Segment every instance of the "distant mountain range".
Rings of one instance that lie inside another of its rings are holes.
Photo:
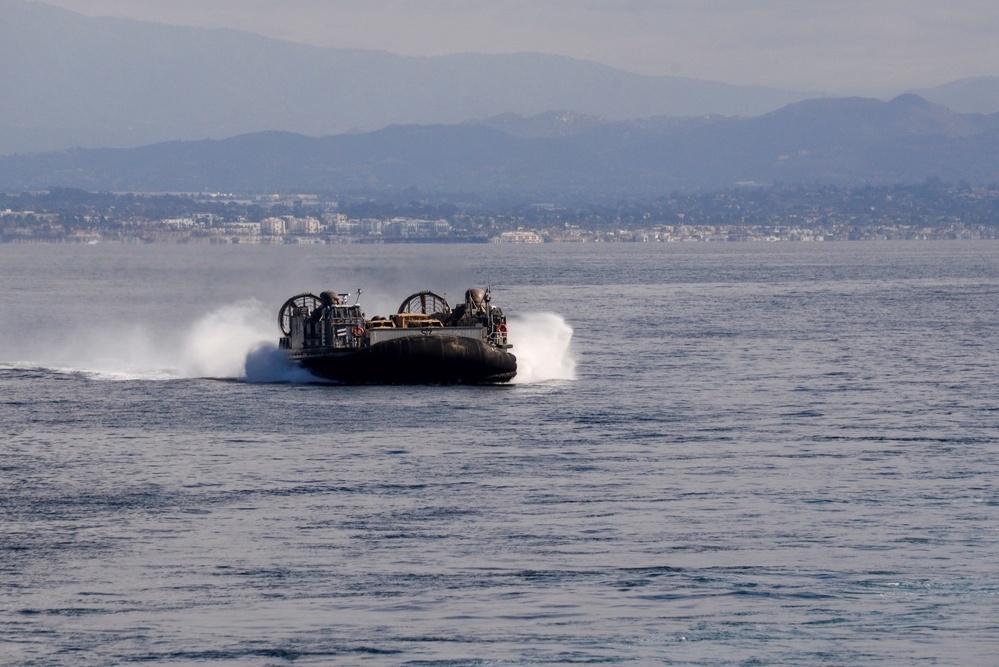
[[[582,117],[617,120],[653,117],[688,117],[712,114],[753,118],[815,95],[801,92],[724,84],[677,77],[641,76],[590,62],[542,54],[462,55],[428,58],[403,57],[383,52],[311,47],[234,31],[197,29],[107,18],[94,18],[28,0],[0,0],[0,155],[84,147],[132,147],[172,140],[220,139],[259,131],[282,131],[314,136],[373,131],[394,124],[452,124],[509,114],[527,117],[563,109]],[[963,112],[999,112],[999,77],[982,77],[920,92],[927,99]]]
[[[758,115],[808,96],[802,93],[759,87],[737,86],[677,77],[641,76],[586,61],[543,54],[466,55],[426,58],[396,56],[385,52],[311,47],[235,31],[187,28],[118,19],[86,17],[60,8],[24,0],[0,0],[0,79],[5,87],[0,99],[0,154],[80,147],[126,147],[179,139],[222,138],[257,131],[289,131],[314,136],[373,130],[392,124],[455,123],[509,112],[529,116],[560,108],[611,119],[705,114]]]
[[[428,192],[540,200],[665,194],[670,191],[726,187],[739,183],[824,182],[847,184],[922,180],[934,176],[950,181],[999,183],[999,76],[967,79],[885,101],[860,98],[807,99],[805,93],[667,77],[639,76],[587,61],[540,54],[482,55],[412,58],[381,52],[310,47],[234,31],[197,29],[81,15],[35,1],[0,0],[0,188],[11,190],[68,186],[93,190],[198,191],[255,191],[298,190],[403,192],[413,188]]]
[[[962,79],[931,88],[911,91],[915,94],[922,96],[931,101],[962,113],[992,113],[999,112],[999,76],[982,76]]]
[[[838,184],[918,182],[932,177],[974,183],[999,183],[999,114],[960,114],[915,95],[904,95],[887,102],[863,98],[833,98],[802,101],[754,118],[711,116],[615,121],[566,112],[523,117],[506,114],[475,123],[444,125],[395,125],[372,132],[314,138],[286,132],[253,133],[222,140],[176,141],[129,149],[84,149],[0,158],[0,188],[8,190],[46,188],[53,185],[112,191],[357,191],[398,192],[415,188],[423,192],[529,201],[574,200],[598,201],[621,196],[656,196],[679,190],[727,188],[740,183],[829,183]]]

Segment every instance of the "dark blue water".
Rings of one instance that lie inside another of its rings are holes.
[[[186,248],[182,247],[0,247],[0,663],[13,665],[194,664],[493,665],[636,664],[717,665],[995,664],[999,634],[999,245],[942,243],[756,245]],[[393,310],[408,293],[429,287],[458,297],[467,286],[486,284],[511,318],[511,334],[524,371],[518,384],[504,387],[349,388],[301,382],[275,359],[276,309],[294,292],[360,288],[368,315]]]

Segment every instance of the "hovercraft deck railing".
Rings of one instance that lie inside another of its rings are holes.
[[[505,317],[500,309],[491,305],[488,290],[471,289],[466,292],[464,303],[452,309],[444,297],[426,290],[408,297],[394,314],[367,319],[358,303],[348,304],[347,295],[326,291],[317,296],[310,293],[302,293],[286,301],[279,312],[278,320],[284,335],[279,341],[280,348],[312,355],[321,351],[349,351],[373,346],[388,341],[419,336],[448,336],[477,340],[501,350],[509,350]]]
[[[452,336],[486,341],[486,333],[484,327],[440,327],[410,328],[394,328],[372,329],[368,330],[368,338],[371,345],[402,338],[425,336]]]

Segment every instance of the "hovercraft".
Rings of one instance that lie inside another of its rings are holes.
[[[487,384],[508,382],[516,376],[517,364],[507,339],[506,318],[500,308],[491,304],[489,290],[474,288],[466,291],[464,303],[452,308],[444,297],[428,290],[416,293],[404,299],[396,314],[367,318],[359,305],[361,290],[351,305],[348,293],[325,291],[318,295],[302,293],[288,299],[279,310],[278,321],[282,336],[278,344],[294,363],[319,378],[347,384]]]

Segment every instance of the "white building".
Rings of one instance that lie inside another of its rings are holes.
[[[285,220],[275,217],[263,219],[260,224],[261,228],[261,234],[267,236],[282,236],[287,232]]]
[[[501,233],[499,237],[494,237],[491,241],[502,243],[543,243],[543,238],[535,232],[526,230],[517,230],[515,231],[508,231]]]

